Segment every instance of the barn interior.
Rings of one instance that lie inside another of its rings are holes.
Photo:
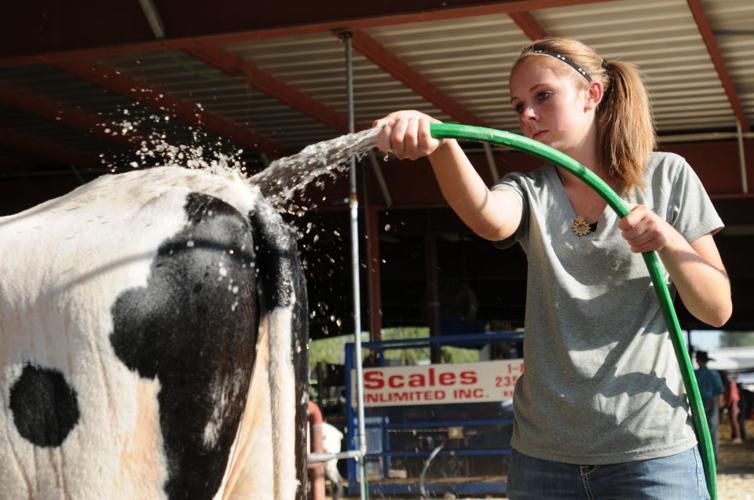
[[[64,193],[101,174],[175,161],[228,159],[253,174],[278,158],[347,132],[345,35],[349,37],[353,52],[354,121],[357,131],[371,126],[372,121],[398,109],[418,109],[443,120],[517,131],[517,120],[508,102],[507,75],[515,55],[531,40],[550,34],[579,38],[608,58],[635,62],[644,74],[653,107],[660,149],[685,155],[704,184],[727,226],[716,238],[733,284],[734,312],[727,330],[750,330],[754,324],[754,273],[748,253],[754,240],[754,197],[748,192],[754,154],[751,127],[754,110],[754,39],[750,28],[754,7],[746,0],[536,0],[482,1],[328,2],[328,9],[302,2],[277,2],[258,9],[236,0],[190,6],[174,0],[63,3],[51,0],[11,4],[0,34],[0,213],[9,215]],[[384,327],[422,325],[438,335],[522,325],[524,309],[525,256],[517,247],[501,252],[472,234],[446,206],[425,158],[414,162],[368,157],[359,163],[362,317],[374,340]],[[297,203],[307,207],[305,217],[291,217],[291,223],[316,228],[303,236],[300,247],[308,268],[313,339],[353,331],[348,232],[348,176],[344,174],[319,186],[311,186]],[[490,184],[510,171],[534,169],[541,162],[518,152],[470,143],[463,145],[480,173]],[[706,329],[677,303],[683,329]]]
[[[223,162],[252,174],[306,146],[349,133],[346,46],[352,49],[355,130],[369,128],[374,120],[398,109],[418,109],[441,120],[518,131],[517,117],[509,103],[508,74],[520,49],[547,34],[581,39],[608,59],[634,62],[643,73],[653,108],[659,149],[683,155],[700,178],[727,227],[715,237],[733,286],[733,316],[722,329],[733,332],[754,331],[754,268],[750,254],[754,241],[754,131],[754,3],[747,0],[404,0],[306,2],[285,0],[260,6],[237,0],[186,3],[176,0],[132,0],[92,1],[33,0],[6,5],[0,32],[0,215],[9,215],[64,194],[101,175],[174,162],[201,165]],[[436,337],[522,328],[526,285],[526,256],[518,246],[502,251],[471,233],[446,205],[426,160],[404,161],[378,154],[365,157],[358,164],[361,326],[375,342],[388,327],[423,327]],[[302,190],[284,215],[297,235],[306,271],[312,340],[348,334],[354,330],[349,212],[349,177],[344,172]],[[516,151],[469,142],[462,145],[482,177],[491,184],[509,172],[535,169],[542,161]],[[683,330],[710,329],[695,319],[675,301]]]

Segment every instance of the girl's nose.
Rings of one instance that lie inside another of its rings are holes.
[[[523,119],[532,120],[537,118],[537,116],[533,107],[534,106],[525,106],[522,111],[521,115]]]

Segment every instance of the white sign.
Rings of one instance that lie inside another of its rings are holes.
[[[457,364],[443,364],[419,366],[364,368],[364,398],[366,407],[430,404],[474,403],[504,401],[512,398],[515,384],[524,371],[523,359],[513,359]],[[356,406],[355,370],[352,370],[352,406]]]

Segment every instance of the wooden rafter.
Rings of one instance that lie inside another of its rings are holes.
[[[52,53],[4,58],[0,60],[0,66],[7,66],[75,60],[80,59],[93,59],[111,56],[172,49],[182,49],[201,45],[212,46],[248,41],[321,33],[346,28],[353,30],[420,22],[448,20],[467,17],[525,12],[537,10],[607,2],[612,0],[512,0],[504,2],[498,2],[485,5],[444,8],[426,11],[338,20],[275,28],[260,29],[242,32],[235,32],[216,35],[192,36],[167,40],[154,40],[146,42],[134,42],[111,46],[60,51]]]
[[[59,122],[105,139],[109,141],[113,141],[131,147],[139,144],[142,138],[135,134],[127,136],[116,134],[108,133],[101,117],[88,114],[59,102],[54,102],[21,89],[0,82],[0,102],[8,106],[37,115],[52,121]]]
[[[732,108],[743,131],[749,132],[751,128],[735,88],[731,77],[727,69],[722,55],[713,32],[704,11],[701,0],[686,0],[692,13],[722,84]]]
[[[339,113],[285,83],[247,61],[224,49],[213,46],[196,46],[182,49],[188,54],[218,69],[231,76],[243,76],[246,83],[251,87],[259,90],[300,112],[341,132],[347,132],[347,118]]]
[[[97,157],[71,149],[59,144],[15,131],[16,130],[6,127],[0,127],[0,142],[11,146],[19,150],[41,156],[68,164],[83,168],[99,169],[104,171],[104,167]]]
[[[91,61],[67,61],[54,64],[59,68],[104,88],[128,97],[160,111],[172,113],[185,122],[198,126],[231,140],[240,145],[252,148],[260,152],[277,156],[284,152],[284,148],[280,145],[261,136],[248,128],[229,120],[213,114],[199,108],[196,103],[172,96],[144,83],[129,77],[99,63]]]
[[[511,18],[523,32],[526,36],[532,40],[537,40],[543,38],[548,34],[536,20],[530,12],[512,12],[508,14]]]
[[[483,125],[483,121],[448,95],[442,91],[364,32],[357,30],[352,32],[352,40],[353,48],[368,59],[438,108],[457,122],[474,125]]]

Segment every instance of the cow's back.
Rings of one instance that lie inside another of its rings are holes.
[[[297,487],[265,477],[266,486],[245,475],[247,461],[282,464],[295,477],[304,457],[296,438],[297,398],[301,398],[302,385],[277,391],[277,377],[287,374],[294,380],[296,340],[305,326],[305,297],[295,247],[277,215],[251,187],[234,175],[217,175],[175,168],[164,168],[103,177],[67,195],[0,221],[0,241],[13,243],[0,246],[0,387],[4,405],[0,417],[0,483],[7,498],[44,498],[69,495],[74,498],[207,498],[233,496],[234,488],[245,488],[259,498],[293,498]],[[291,438],[267,438],[267,446],[249,451],[249,442],[278,432],[276,425]],[[289,465],[276,447],[295,457]],[[269,330],[270,319],[278,315],[277,330]],[[282,326],[281,311],[288,311],[288,324]],[[283,368],[269,377],[269,365]],[[262,410],[248,408],[253,400]]]

